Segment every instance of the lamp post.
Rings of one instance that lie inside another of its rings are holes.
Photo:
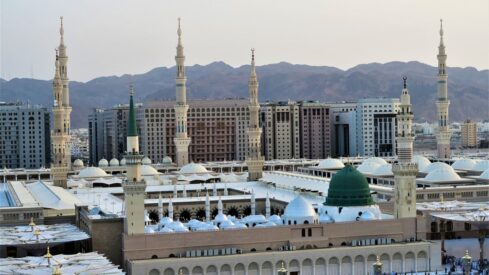
[[[288,272],[284,265],[284,261],[282,261],[281,266],[282,267],[278,269],[278,275],[287,275]]]
[[[471,264],[472,258],[469,254],[467,249],[465,252],[465,254],[462,258],[464,269],[464,273],[465,275],[469,275],[471,272]]]
[[[377,256],[376,262],[373,265],[373,275],[382,275],[382,268],[383,264],[380,260],[380,256]]]

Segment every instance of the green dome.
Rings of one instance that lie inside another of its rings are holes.
[[[330,206],[362,206],[374,204],[366,178],[351,165],[346,165],[345,167],[335,174],[333,176],[330,182],[328,192],[328,196],[324,204]]]

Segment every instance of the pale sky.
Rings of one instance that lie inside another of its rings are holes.
[[[233,66],[249,64],[251,47],[256,48],[257,65],[261,65],[285,61],[296,64],[325,65],[347,69],[362,63],[415,60],[436,66],[436,56],[439,39],[439,19],[444,18],[445,40],[448,55],[447,66],[489,68],[489,0],[398,0],[353,1],[347,0],[251,0],[241,1],[219,0],[137,1],[103,0],[66,1],[56,0],[0,0],[0,76],[5,79],[17,77],[33,77],[39,79],[51,79],[54,74],[54,49],[59,43],[59,16],[63,15],[65,20],[65,41],[68,48],[69,62],[69,76],[71,80],[84,81],[101,76],[144,73],[156,67],[174,66],[176,39],[177,17],[182,17],[183,41],[187,58],[186,65],[200,64],[204,65],[216,61],[223,61]]]

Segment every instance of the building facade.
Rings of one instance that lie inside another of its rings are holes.
[[[470,120],[466,120],[462,125],[461,123],[461,146],[465,148],[472,148],[477,147],[477,124],[474,122]]]
[[[14,168],[33,168],[48,167],[51,163],[51,156],[50,117],[50,113],[47,109],[42,107],[19,103],[0,103],[0,167],[9,169]]]
[[[247,131],[249,123],[249,117],[248,100],[201,100],[189,101],[187,131],[192,137],[192,142],[189,147],[189,160],[195,162],[234,160],[244,160],[247,153],[248,143]],[[143,123],[142,152],[155,162],[162,160],[166,155],[175,160],[176,153],[173,141],[175,134],[175,113],[172,101],[154,101],[146,104],[143,109],[144,118]]]
[[[299,104],[292,101],[287,102],[269,103],[262,104],[260,111],[260,118],[263,131],[262,140],[264,151],[265,160],[278,159],[285,159],[300,158],[301,147],[300,142],[300,111]]]
[[[330,106],[332,115],[331,132],[332,156],[336,157],[353,156],[357,156],[357,141],[356,112],[357,106],[356,102],[339,102],[337,103],[331,103]]]
[[[364,156],[376,156],[380,157],[393,156],[396,154],[396,143],[395,139],[396,135],[396,115],[399,109],[399,99],[393,98],[371,98],[367,99],[362,99],[357,102],[356,119],[357,144],[358,154]]]
[[[324,103],[314,102],[300,102],[300,153],[300,157],[310,159],[324,159],[332,155],[331,148],[331,125],[330,106]]]

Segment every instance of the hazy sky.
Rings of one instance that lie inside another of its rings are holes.
[[[54,49],[59,41],[58,23],[60,14],[65,17],[65,41],[68,47],[69,63],[69,75],[71,80],[86,81],[99,76],[143,73],[155,67],[174,65],[176,38],[177,17],[182,17],[183,39],[187,58],[186,65],[205,64],[215,61],[223,61],[233,66],[248,64],[250,57],[249,49],[255,46],[258,65],[285,61],[298,64],[325,65],[347,69],[361,63],[417,60],[435,66],[438,41],[439,19],[443,17],[449,66],[471,66],[481,69],[489,69],[489,0],[462,1],[458,0],[378,0],[374,1],[324,0],[299,1],[295,0],[257,0],[235,1],[226,0],[132,1],[111,0],[97,1],[93,0],[77,1],[0,0],[0,77],[7,79],[18,77],[34,77],[40,79],[51,79],[54,73]]]

